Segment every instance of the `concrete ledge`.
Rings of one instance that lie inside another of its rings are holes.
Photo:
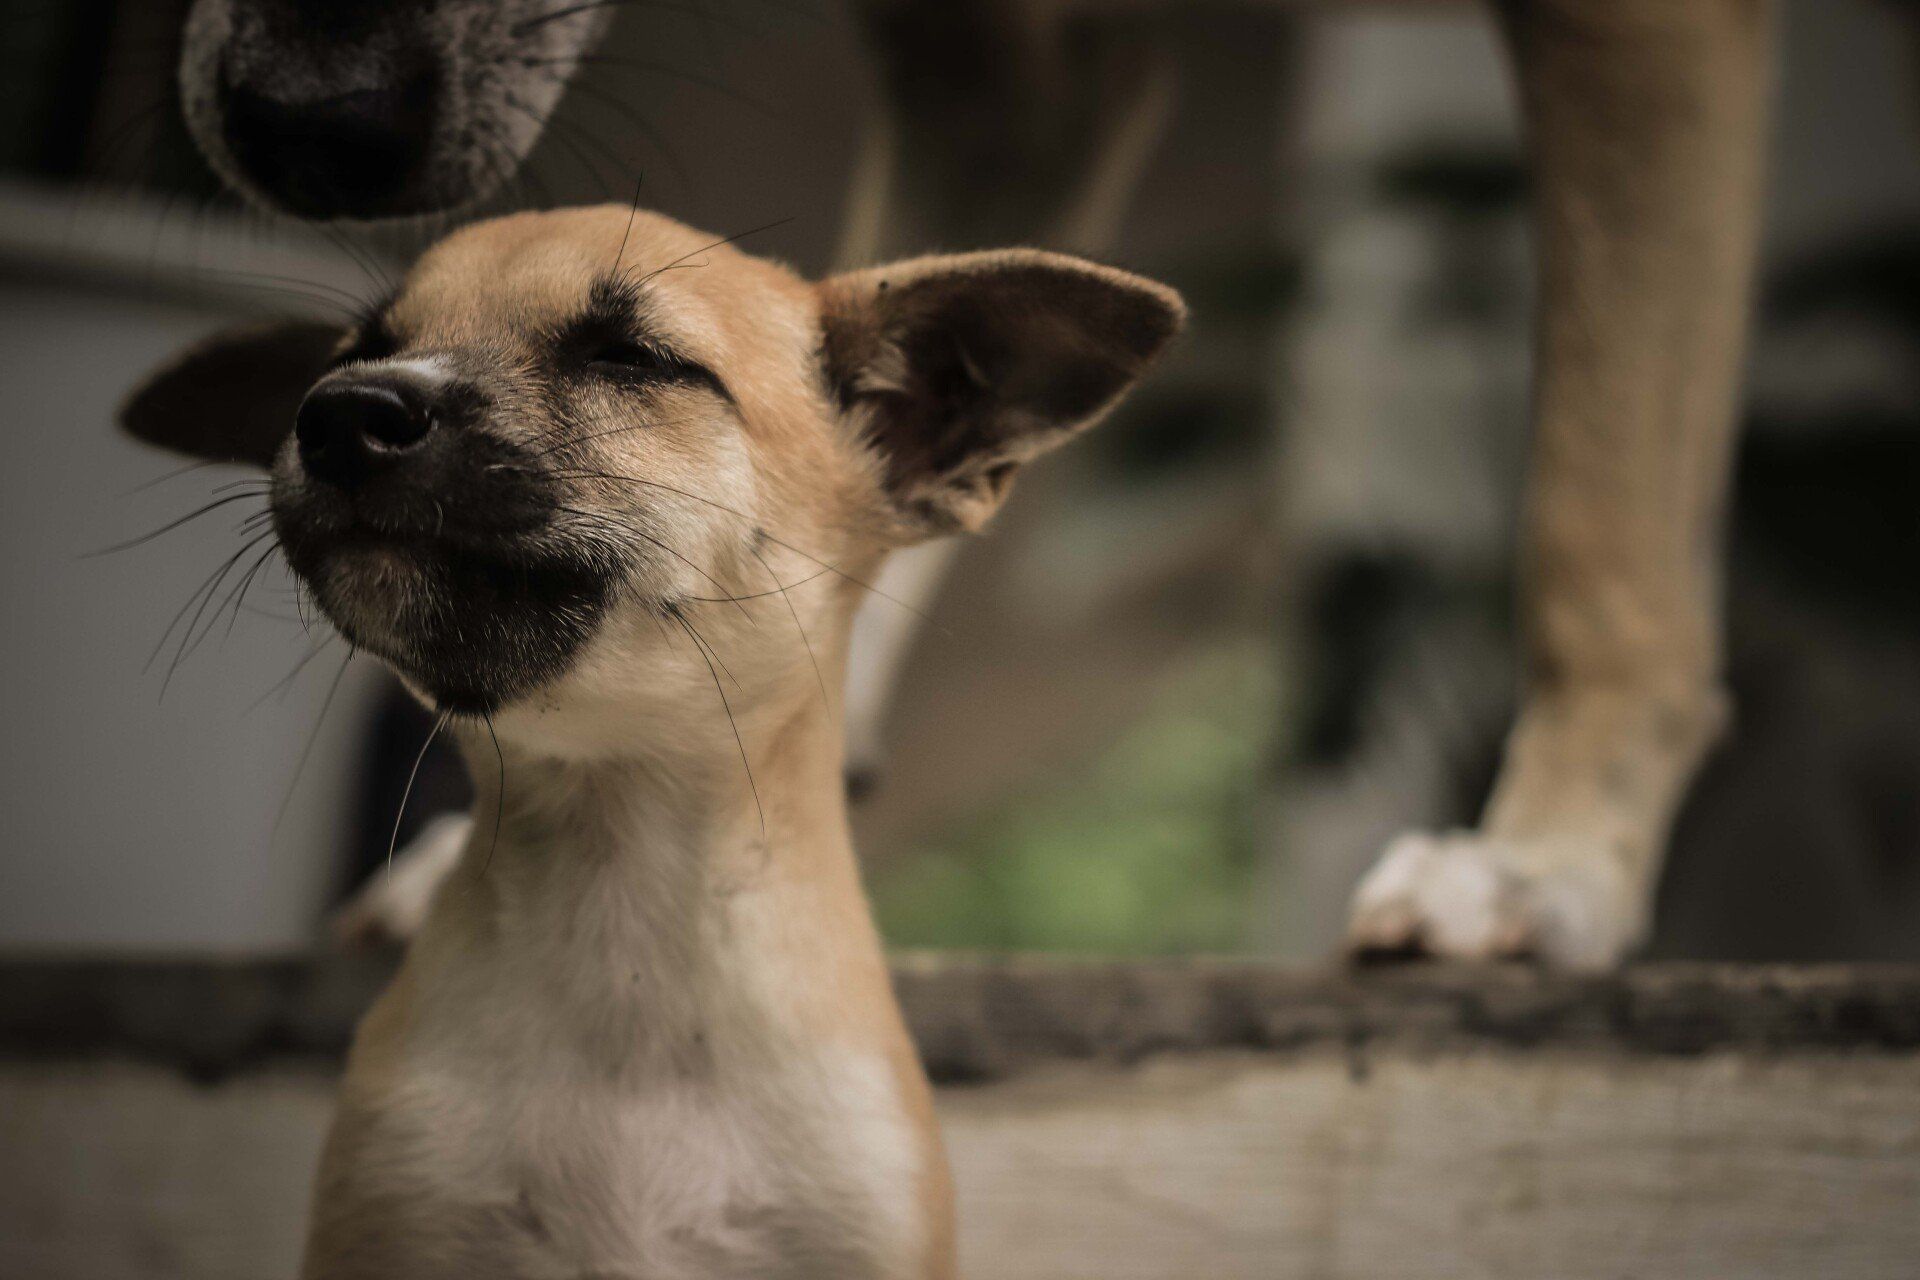
[[[896,981],[933,1071],[959,1195],[962,1274],[981,1280],[1460,1280],[1618,1280],[1623,1276],[1707,1276],[1735,1280],[1910,1276],[1920,1240],[1920,968],[1649,966],[1595,979],[1518,968],[1297,971],[1232,961],[1073,962],[915,955],[897,962]],[[209,962],[40,961],[0,960],[0,1276],[53,1280],[247,1280],[295,1274],[313,1168],[332,1107],[339,1051],[391,962],[358,959]]]
[[[1277,1055],[1317,1049],[1435,1052],[1490,1048],[1602,1049],[1639,1055],[1694,1054],[1725,1048],[1760,1054],[1835,1049],[1896,1052],[1920,1049],[1920,966],[1754,967],[1694,964],[1645,966],[1602,977],[1559,976],[1521,967],[1298,970],[1244,960],[1081,961],[914,954],[896,961],[896,985],[932,1074],[943,1083],[999,1080],[1050,1060],[1132,1062],[1155,1054],[1234,1050]],[[218,1078],[277,1057],[340,1055],[359,1015],[391,972],[392,958],[224,960],[0,959],[0,1058],[111,1057],[178,1066],[196,1078]]]

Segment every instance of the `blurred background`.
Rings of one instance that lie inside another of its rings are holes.
[[[1470,820],[1483,796],[1512,699],[1510,537],[1524,452],[1529,266],[1514,113],[1497,37],[1477,6],[1437,4],[1305,18],[1280,5],[1224,2],[1119,5],[1091,38],[1152,54],[1163,116],[1109,256],[1182,288],[1196,320],[1176,359],[1112,422],[1034,473],[991,536],[965,547],[902,667],[857,833],[882,924],[895,945],[1103,952],[1322,953],[1336,935],[1347,890],[1394,831]],[[369,660],[350,661],[235,529],[255,508],[221,471],[188,470],[115,434],[114,405],[144,372],[199,334],[248,315],[336,313],[372,296],[434,229],[307,229],[251,213],[218,187],[183,132],[173,83],[184,0],[10,0],[0,7],[0,386],[10,445],[1,463],[0,950],[256,953],[307,948],[341,898],[383,862],[409,766],[429,726]],[[1920,43],[1912,9],[1872,0],[1788,0],[1762,293],[1730,546],[1730,661],[1739,719],[1689,804],[1662,897],[1655,954],[1746,959],[1920,957]],[[723,235],[784,219],[746,245],[818,273],[835,263],[876,71],[858,25],[829,0],[711,0],[620,8],[604,57],[583,71],[524,172],[488,209],[632,198]],[[402,839],[461,799],[456,765],[430,762],[402,823]]]

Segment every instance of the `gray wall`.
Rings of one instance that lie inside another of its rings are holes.
[[[231,315],[141,299],[131,287],[99,288],[36,282],[0,276],[0,412],[5,412],[9,463],[0,469],[0,645],[6,672],[0,698],[0,949],[207,950],[282,948],[308,942],[342,840],[355,732],[363,728],[369,669],[345,682],[277,833],[275,819],[342,652],[335,643],[279,695],[270,692],[312,646],[298,622],[243,611],[229,633],[224,616],[160,696],[171,647],[144,669],[170,619],[204,578],[241,543],[232,527],[260,504],[240,501],[137,548],[91,559],[84,552],[151,530],[206,500],[211,489],[244,473],[208,469],[129,492],[179,466],[178,460],[120,438],[110,426],[116,401],[143,371]],[[291,618],[286,578],[264,576],[247,595],[257,607]]]

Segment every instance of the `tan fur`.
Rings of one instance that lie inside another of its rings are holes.
[[[487,466],[559,492],[546,522],[503,536],[482,520],[454,531],[617,555],[617,589],[559,671],[451,728],[477,781],[474,819],[399,972],[357,1034],[319,1175],[304,1274],[312,1280],[629,1277],[651,1280],[945,1280],[953,1271],[953,1195],[927,1084],[898,1009],[851,850],[842,783],[842,687],[852,613],[887,553],[939,530],[979,527],[1004,496],[1015,467],[1096,421],[1174,334],[1182,309],[1171,290],[1092,263],[1026,250],[917,260],[817,284],[663,217],[611,207],[504,218],[458,231],[425,254],[386,313],[387,344],[320,377],[316,397],[407,378],[485,406],[425,431],[441,447],[425,470],[389,472],[404,493],[458,502],[461,453],[482,436],[521,461]],[[314,467],[306,435],[276,450],[274,512],[296,534],[305,511],[361,531],[317,546],[302,572],[323,611],[425,691],[435,672],[410,668],[409,617],[458,618],[463,607],[426,556],[369,522],[350,483]],[[273,456],[273,432],[247,400],[221,401],[205,379],[273,352],[275,334],[218,337],[155,376],[123,416],[157,442],[205,445],[196,407],[213,402],[254,427],[247,456]],[[704,367],[716,380],[595,378],[560,336],[617,267],[647,337]],[[311,350],[311,334],[288,332],[287,353]],[[481,672],[462,618],[463,664]]]
[[[1522,622],[1528,660],[1526,693],[1494,794],[1479,832],[1403,839],[1359,889],[1350,934],[1353,945],[1476,957],[1526,953],[1585,967],[1611,965],[1643,935],[1672,817],[1727,713],[1720,682],[1719,539],[1755,248],[1771,48],[1767,0],[1516,0],[1504,9],[1519,71],[1535,179],[1541,269],[1533,466],[1524,536]]]
[[[1768,0],[1497,0],[1517,68],[1534,177],[1542,290],[1536,320],[1535,453],[1530,481],[1521,618],[1529,661],[1526,694],[1491,804],[1478,831],[1405,837],[1391,845],[1353,900],[1347,942],[1356,950],[1473,958],[1515,954],[1586,967],[1614,964],[1644,933],[1672,816],[1726,713],[1719,685],[1718,536],[1758,220],[1772,22]],[[1126,44],[1094,18],[1109,5],[1002,2],[939,11],[948,57],[969,60],[965,94],[922,91],[963,77],[921,74],[914,61],[937,54],[921,30],[936,7],[909,0],[864,0],[855,7],[878,51],[888,92],[858,188],[856,249],[882,227],[920,243],[964,244],[984,226],[1045,238],[1113,228],[1140,175],[1120,126],[1090,137],[1054,126],[1060,105],[1102,100],[1107,110],[1068,118],[1152,121],[1150,77],[1118,56],[1066,60],[1064,30]],[[861,720],[850,728],[863,765],[875,766],[886,687],[906,640],[897,627],[872,626],[881,642],[853,658]],[[1011,177],[987,202],[952,199],[978,165],[968,149],[1004,138],[1014,150],[994,157]],[[1079,184],[1097,193],[1098,218],[1062,217]],[[902,581],[922,604],[941,579],[937,563]],[[1309,0],[1301,9],[1361,7],[1378,0]]]

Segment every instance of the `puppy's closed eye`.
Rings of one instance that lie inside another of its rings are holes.
[[[637,336],[608,324],[589,322],[575,327],[562,343],[562,351],[572,351],[571,361],[584,375],[617,387],[639,389],[664,383],[701,386],[731,404],[734,398],[721,379],[705,366],[650,337]]]
[[[589,349],[584,363],[589,370],[604,375],[628,376],[647,373],[672,375],[686,366],[687,362],[653,343],[620,336],[598,339]]]

